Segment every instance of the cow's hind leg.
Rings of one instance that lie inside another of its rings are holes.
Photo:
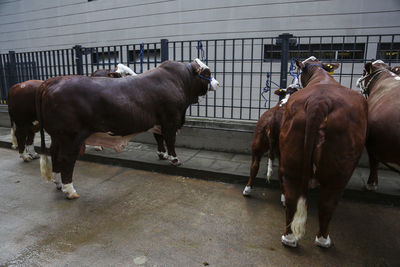
[[[56,186],[57,190],[61,190],[62,188],[60,172],[61,172],[61,164],[59,160],[59,150],[60,152],[58,140],[54,138],[52,138],[52,141],[50,149],[51,156],[52,162],[53,179],[52,180]]]
[[[32,159],[36,159],[40,158],[40,155],[35,151],[33,141],[34,143],[35,131],[34,133],[33,129],[27,129],[27,134],[26,132],[27,137],[26,142],[26,153],[28,153],[31,157]]]
[[[32,157],[27,153],[25,147],[27,134],[26,136],[26,126],[19,124],[17,125],[16,126],[15,134],[16,136],[18,145],[18,149],[20,156],[25,162],[29,162],[32,161]]]
[[[164,146],[164,139],[162,135],[155,133],[154,132],[154,137],[156,140],[158,148],[157,153],[158,156],[160,160],[164,160],[168,159],[168,155]]]
[[[243,195],[248,197],[251,193],[253,189],[254,180],[258,172],[261,158],[268,148],[266,141],[265,143],[265,138],[259,137],[260,138],[257,137],[253,138],[252,147],[252,161],[250,169],[250,176],[248,182],[243,191]]]
[[[331,218],[340,198],[343,194],[344,188],[339,188],[329,189],[327,185],[321,185],[320,190],[320,195],[318,211],[319,219],[319,230],[316,237],[315,242],[317,245],[325,248],[329,248],[332,244],[332,242],[329,236],[329,230],[328,232],[329,225]]]
[[[162,130],[163,136],[164,136],[168,151],[169,158],[171,162],[172,165],[177,166],[181,165],[181,163],[177,156],[175,151],[176,131],[177,129],[174,127],[163,127]]]
[[[369,161],[370,172],[368,180],[366,185],[365,186],[366,189],[372,191],[376,191],[378,186],[378,168],[379,162],[374,156],[367,148],[368,155]]]

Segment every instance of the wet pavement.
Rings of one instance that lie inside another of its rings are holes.
[[[82,198],[71,201],[65,199],[62,193],[56,190],[54,185],[40,178],[39,161],[24,163],[19,159],[16,151],[1,148],[0,153],[1,162],[0,187],[0,266],[206,266],[398,266],[400,262],[400,208],[387,205],[380,205],[345,199],[340,202],[330,228],[334,247],[327,250],[316,247],[313,243],[318,225],[316,201],[316,194],[311,194],[306,233],[297,250],[281,246],[280,237],[284,224],[284,210],[281,206],[279,189],[258,188],[253,197],[245,199],[241,194],[243,186],[158,173],[88,162],[78,161],[75,169],[74,184]]]

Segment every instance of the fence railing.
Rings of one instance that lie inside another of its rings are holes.
[[[276,37],[204,40],[170,41],[164,39],[154,43],[136,44],[94,47],[83,47],[78,45],[70,49],[16,53],[11,51],[7,54],[0,54],[0,98],[1,104],[6,104],[8,90],[13,84],[32,79],[46,80],[51,77],[62,75],[88,75],[98,69],[114,69],[119,62],[131,67],[136,73],[144,72],[157,66],[166,59],[184,62],[189,62],[197,57],[203,60],[211,69],[215,78],[222,84],[221,88],[214,92],[207,94],[199,103],[190,107],[187,112],[188,116],[199,117],[246,120],[257,120],[265,110],[276,104],[278,97],[273,94],[273,90],[278,88],[275,83],[284,89],[291,81],[292,77],[288,74],[288,70],[291,58],[305,59],[312,55],[323,61],[340,63],[340,69],[332,76],[342,84],[355,90],[355,83],[362,73],[364,62],[375,59],[381,59],[391,65],[400,63],[400,35],[315,36],[294,36],[290,34],[283,34]]]

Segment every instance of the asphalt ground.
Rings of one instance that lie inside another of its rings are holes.
[[[280,203],[280,192],[276,188],[259,187],[252,198],[242,197],[243,185],[204,180],[89,162],[78,161],[75,168],[74,184],[81,197],[76,200],[67,200],[62,193],[56,190],[54,184],[45,182],[40,176],[39,160],[27,164],[20,160],[16,151],[0,149],[1,166],[0,185],[0,266],[7,266],[400,266],[400,208],[395,206],[369,203],[356,199],[342,199],[334,215],[329,232],[335,245],[329,249],[322,249],[314,245],[315,235],[318,229],[317,208],[318,193],[312,194],[309,199],[306,234],[295,250],[281,246],[280,237],[284,227],[284,210]]]

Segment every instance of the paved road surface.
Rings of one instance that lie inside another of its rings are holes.
[[[69,201],[49,183],[39,177],[39,162],[25,163],[19,160],[15,151],[0,148],[0,266],[150,266],[250,266],[400,266],[400,208],[356,202],[341,201],[331,225],[331,236],[336,246],[328,250],[315,247],[313,242],[317,228],[316,198],[310,200],[307,232],[298,249],[289,249],[282,246],[280,240],[284,222],[284,211],[280,204],[278,190],[259,189],[253,198],[244,198],[241,194],[242,186],[219,183],[85,162],[76,163],[74,184],[81,196],[79,200]]]

